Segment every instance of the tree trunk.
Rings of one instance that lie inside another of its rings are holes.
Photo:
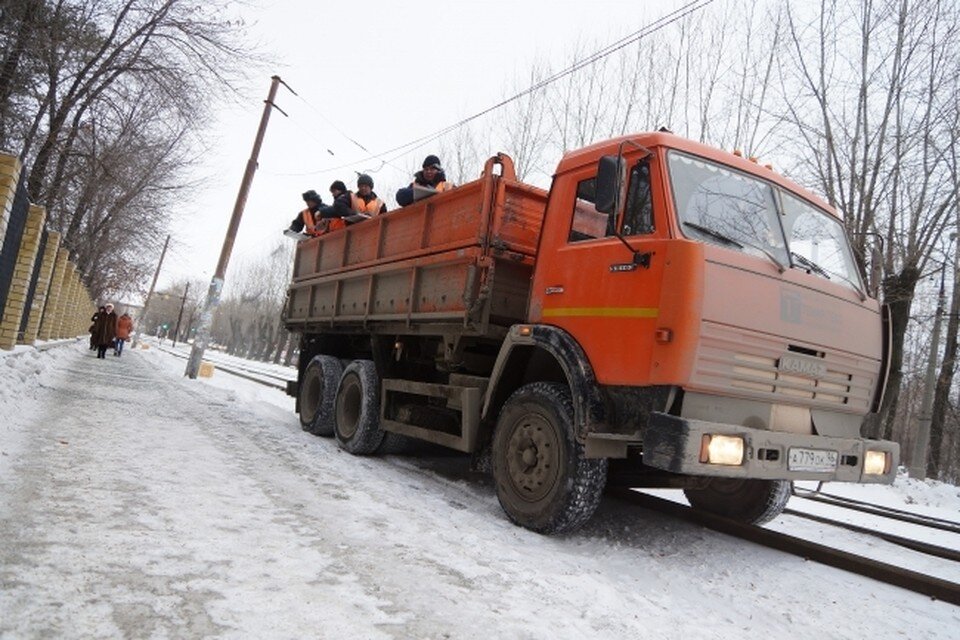
[[[893,426],[897,412],[898,398],[903,375],[902,371],[905,333],[910,319],[910,313],[914,293],[920,273],[916,266],[908,265],[898,273],[887,277],[883,282],[884,299],[890,308],[892,341],[889,366],[890,372],[885,389],[883,402],[877,415],[866,421],[865,429],[867,437],[891,439],[893,434]]]
[[[938,479],[947,457],[943,449],[943,443],[946,420],[946,412],[953,380],[958,347],[958,331],[960,331],[960,285],[957,280],[960,275],[960,255],[955,255],[955,260],[951,301],[943,359],[936,385],[931,421],[927,466],[927,476]]]
[[[299,344],[299,334],[290,333],[284,360],[284,366],[291,366],[295,350]]]

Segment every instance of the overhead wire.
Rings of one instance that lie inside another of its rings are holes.
[[[618,51],[651,35],[677,21],[702,9],[710,4],[715,0],[694,0],[684,5],[580,60],[521,91],[491,106],[433,132],[392,148],[349,163],[306,172],[278,174],[288,176],[305,176],[336,171],[374,160],[380,160],[384,164],[390,164],[404,155],[437,139],[463,126],[584,68]]]

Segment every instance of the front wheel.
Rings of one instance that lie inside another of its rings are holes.
[[[606,459],[587,459],[582,445],[576,440],[572,398],[569,390],[564,384],[535,382],[522,387],[512,394],[501,411],[495,430],[492,449],[493,474],[500,504],[513,523],[539,533],[552,534],[568,532],[580,526],[590,518],[598,506],[606,481],[608,463]]]
[[[685,495],[693,508],[749,524],[759,525],[771,521],[782,513],[792,493],[792,482],[783,480],[712,478],[705,488],[683,490]]]

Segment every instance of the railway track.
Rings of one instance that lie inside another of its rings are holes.
[[[854,499],[831,494],[825,494],[818,491],[796,490],[792,493],[794,497],[817,502],[899,521],[958,534],[960,534],[960,523],[949,520],[919,514],[891,507],[877,505]]]
[[[275,374],[260,372],[240,367],[235,367],[230,364],[225,364],[221,361],[217,361],[210,359],[209,361],[216,365],[217,370],[268,387],[278,389],[285,392],[287,379]],[[155,348],[160,351],[184,360],[188,360],[189,356],[172,349],[156,346]],[[268,377],[273,380],[264,380],[263,377]]]
[[[955,605],[960,606],[960,584],[893,565],[757,526],[748,525],[696,510],[684,505],[629,489],[611,488],[607,493],[627,502],[692,522],[711,529],[790,554],[906,589]],[[926,544],[913,541],[917,546]]]

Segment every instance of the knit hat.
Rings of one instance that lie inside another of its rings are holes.
[[[374,186],[374,182],[371,176],[367,174],[360,174],[357,179],[357,187],[365,185],[369,186],[372,189]]]
[[[337,180],[331,184],[330,189],[331,191],[338,190],[343,192],[347,191],[346,185],[343,181]]]
[[[439,160],[438,156],[430,154],[426,157],[423,163],[422,167],[424,168],[431,167],[435,167],[438,171],[443,171],[442,167]]]
[[[316,191],[311,189],[307,191],[302,194],[302,198],[305,202],[312,201],[318,202],[318,203],[322,201],[321,197],[316,193]]]

